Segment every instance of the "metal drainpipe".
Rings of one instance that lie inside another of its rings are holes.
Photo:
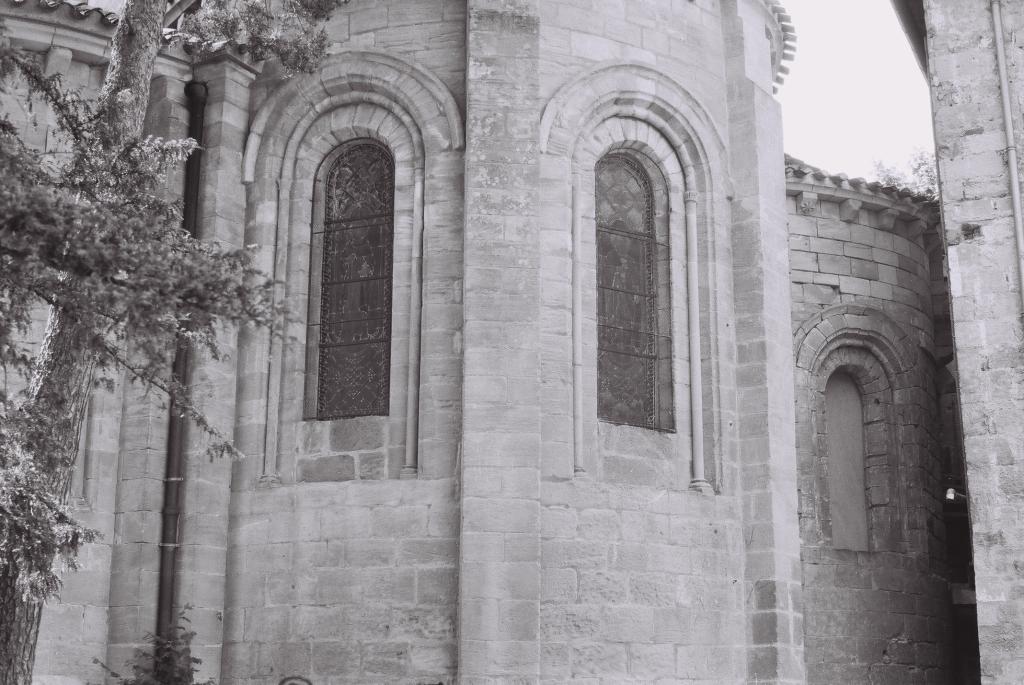
[[[169,409],[169,419],[164,487],[164,499],[161,512],[161,532],[157,606],[157,636],[168,639],[173,637],[172,630],[175,625],[175,576],[178,560],[182,491],[184,479],[184,435],[185,421],[172,400]],[[194,238],[197,234],[197,223],[202,149],[198,148],[186,159],[183,198],[183,227]],[[185,85],[189,121],[187,134],[201,146],[208,89],[203,82],[191,81]],[[178,340],[172,367],[172,375],[180,383],[186,383],[190,356],[189,348],[185,340]]]
[[[1012,113],[1010,87],[1006,63],[1006,52],[1003,31],[1002,6],[1001,0],[992,0],[991,6],[993,18],[996,54],[1000,85],[1006,140],[1007,160],[1009,168],[1011,196],[1018,267],[1021,306],[1017,316],[1024,316],[1024,212],[1022,206],[1018,157]]]

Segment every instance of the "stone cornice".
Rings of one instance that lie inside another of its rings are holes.
[[[791,17],[779,0],[760,0],[774,19],[774,29],[772,38],[774,46],[773,66],[774,72],[774,80],[776,91],[784,82],[785,78],[789,73],[789,68],[785,63],[793,60],[795,56],[797,36]]]
[[[785,165],[787,195],[799,195],[803,193],[813,193],[820,199],[829,199],[837,202],[852,201],[860,202],[864,208],[879,211],[893,211],[906,220],[922,220],[930,225],[938,222],[938,208],[936,202],[931,198],[908,189],[871,181],[861,178],[850,178],[844,174],[833,174],[787,155]]]

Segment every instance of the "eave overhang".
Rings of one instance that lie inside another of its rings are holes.
[[[906,35],[923,73],[927,76],[927,45],[926,41],[927,31],[923,4],[923,0],[891,0],[903,30]]]

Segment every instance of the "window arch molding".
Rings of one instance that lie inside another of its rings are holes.
[[[737,462],[724,462],[725,442],[734,439],[732,423],[723,431],[733,400],[719,389],[721,375],[732,363],[720,342],[734,335],[713,293],[731,292],[732,281],[723,256],[728,248],[731,187],[724,136],[701,100],[670,76],[647,64],[626,60],[610,60],[582,70],[565,81],[545,104],[540,123],[541,176],[551,182],[543,191],[550,205],[567,208],[542,213],[542,228],[561,244],[570,224],[579,236],[583,205],[592,201],[592,189],[581,187],[589,174],[584,170],[614,145],[645,145],[664,153],[650,155],[669,179],[675,214],[693,217],[698,249],[692,250],[698,265],[692,270],[704,287],[690,289],[700,301],[692,310],[700,315],[693,328],[700,331],[700,369],[695,375],[702,380],[697,402],[688,402],[676,393],[676,411],[696,408],[702,420],[677,421],[678,432],[697,426],[692,445],[623,445],[616,450],[639,457],[641,463],[620,463],[622,479],[629,482],[631,473],[648,472],[641,482],[710,492],[738,479]],[[565,455],[548,461],[550,469],[565,477],[584,472],[602,477],[601,457],[596,450],[596,426],[583,411],[582,333],[552,330],[553,335],[571,337],[573,342],[548,361],[550,370],[570,387],[571,401],[549,399],[544,413],[565,427],[546,439],[548,454]],[[545,272],[563,275],[574,267],[573,248],[545,257]],[[545,307],[582,311],[577,288],[569,299],[554,291],[546,294]],[[681,298],[683,281],[673,280],[673,292]],[[673,257],[687,257],[686,250],[676,249]],[[689,340],[676,334],[675,344]],[[687,376],[676,373],[676,384]],[[673,460],[665,457],[673,449]]]
[[[571,161],[572,195],[572,291],[573,417],[575,468],[615,480],[629,468],[611,453],[622,452],[622,444],[629,443],[629,454],[623,459],[642,459],[646,468],[658,473],[656,480],[684,488],[690,482],[694,434],[703,445],[704,411],[699,411],[700,425],[695,433],[691,410],[690,325],[687,279],[687,215],[698,221],[697,194],[686,192],[686,174],[676,149],[657,129],[645,121],[624,117],[610,117],[595,125],[581,140]],[[672,433],[612,424],[598,419],[597,354],[597,335],[597,271],[596,172],[599,162],[609,156],[625,156],[645,172],[651,183],[655,233],[667,248],[659,283],[659,304],[664,310],[659,318],[671,339],[671,349],[664,363],[671,372],[660,374],[661,380],[671,377],[670,386],[658,391],[672,398]]]
[[[866,479],[870,551],[920,552],[927,545],[921,493],[920,478],[914,477],[922,456],[911,429],[927,399],[923,395],[924,380],[913,339],[883,312],[863,305],[838,305],[815,316],[798,328],[795,338],[796,359],[797,449],[802,544],[830,548],[832,541],[830,512],[828,506],[828,453],[825,419],[825,388],[834,373],[845,373],[856,383],[863,401]]]
[[[465,140],[460,106],[442,80],[427,68],[392,52],[364,48],[344,49],[327,57],[314,73],[279,79],[269,71],[260,76],[253,92],[264,95],[246,132],[242,168],[246,192],[246,244],[258,244],[260,265],[280,284],[276,297],[294,312],[306,312],[312,187],[321,160],[338,145],[353,138],[370,137],[387,144],[396,161],[396,249],[401,250],[406,239],[413,255],[424,255],[416,243],[424,234],[425,212],[434,211],[425,243],[430,253],[461,250],[461,214],[447,205],[433,210],[424,197],[457,197],[463,186],[459,164]],[[239,336],[239,365],[247,371],[239,376],[235,441],[252,457],[239,470],[238,477],[267,485],[289,480],[295,471],[294,454],[332,448],[330,425],[311,426],[302,420],[305,323],[303,316],[287,323],[285,334],[301,341],[297,345],[244,329]],[[391,430],[387,475],[445,477],[454,473],[460,403],[420,403],[416,373],[409,373],[409,388],[400,393],[414,409],[403,410],[405,427]],[[409,270],[420,269],[413,282],[437,284],[430,299],[418,301],[427,314],[447,307],[445,289],[462,278],[459,264],[410,258]],[[419,356],[410,348],[410,367],[418,361],[432,386],[458,377],[459,360],[454,352]],[[457,337],[462,322],[448,316],[431,324],[436,337]],[[412,319],[420,314],[411,297],[420,293],[414,288],[408,304],[395,299],[395,311]],[[435,428],[427,434],[419,432],[420,415]],[[443,395],[459,394],[461,388],[445,388]],[[419,332],[418,322],[411,321],[410,330]],[[418,343],[421,336],[413,334],[408,341]],[[391,468],[397,461],[400,473]]]
[[[861,403],[863,450],[861,466],[864,472],[864,501],[867,530],[867,551],[898,551],[903,537],[901,531],[905,515],[904,499],[899,488],[901,466],[900,451],[894,441],[895,417],[892,388],[885,367],[868,347],[840,344],[833,348],[821,361],[814,375],[814,409],[812,417],[815,452],[813,472],[816,516],[807,522],[814,525],[817,539],[826,545],[834,546],[833,523],[837,513],[831,505],[833,501],[831,470],[837,455],[831,454],[828,436],[829,420],[826,409],[828,384],[836,375],[843,375],[852,380],[857,389]]]
[[[383,436],[404,436],[383,446],[391,453],[398,449],[405,454],[399,459],[389,459],[385,474],[378,469],[373,477],[415,476],[418,471],[419,413],[420,312],[422,305],[422,281],[425,143],[413,117],[401,107],[378,93],[345,93],[330,97],[323,106],[302,116],[291,134],[279,143],[284,157],[265,160],[281,170],[277,180],[259,174],[254,184],[268,192],[254,209],[253,232],[273,233],[269,243],[275,245],[268,268],[282,284],[277,295],[293,313],[308,313],[310,272],[320,255],[312,239],[322,198],[318,196],[318,185],[336,155],[350,140],[373,140],[388,149],[394,160],[394,278],[391,355],[390,416],[320,422],[330,424],[346,421],[360,423],[359,429]],[[288,446],[316,440],[329,426],[308,426],[310,396],[306,393],[307,348],[305,316],[288,321],[284,336],[302,342],[294,345],[271,341],[265,410],[264,462],[260,478],[287,478],[296,466],[282,461]],[[367,423],[381,423],[381,428],[367,428]]]

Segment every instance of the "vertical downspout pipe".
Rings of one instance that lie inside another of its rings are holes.
[[[172,398],[170,405],[164,485],[164,499],[161,512],[161,531],[157,607],[157,637],[172,640],[175,623],[175,573],[178,565],[179,537],[184,475],[184,438],[185,420]],[[183,228],[193,237],[197,236],[202,147],[198,147],[186,160],[183,199]],[[207,87],[203,82],[190,81],[185,86],[188,114],[188,136],[202,146],[205,111],[207,99]],[[172,376],[177,383],[187,384],[190,353],[188,345],[183,339],[178,339],[172,367]]]
[[[1024,317],[1024,211],[1022,207],[1019,166],[1012,111],[1010,87],[1006,63],[1006,53],[1002,14],[1002,0],[992,0],[991,6],[994,30],[996,55],[1000,86],[1006,141],[1007,161],[1009,169],[1010,187],[1018,267],[1020,307],[1018,317]]]

